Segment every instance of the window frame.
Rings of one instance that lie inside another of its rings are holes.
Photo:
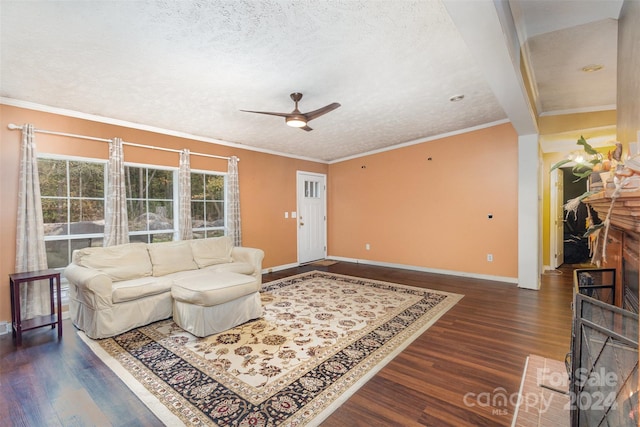
[[[124,168],[130,167],[147,169],[166,170],[172,172],[172,192],[173,196],[172,203],[172,229],[162,230],[155,232],[148,229],[146,230],[132,231],[130,229],[128,233],[130,240],[132,236],[140,236],[156,234],[172,234],[172,241],[175,241],[179,239],[179,210],[178,206],[179,202],[179,179],[178,175],[179,171],[178,167],[156,165],[130,162],[124,161]],[[147,214],[148,212],[148,204],[149,200],[147,197]],[[131,199],[127,197],[127,205]],[[106,202],[106,193],[105,195],[105,204]]]
[[[45,153],[38,153],[37,158],[37,162],[41,159],[46,160],[67,161],[66,181],[67,195],[64,197],[40,196],[41,199],[58,200],[63,199],[67,201],[67,220],[70,220],[71,200],[80,198],[70,196],[70,175],[68,167],[68,162],[80,162],[102,164],[103,168],[104,189],[103,200],[104,205],[106,208],[106,192],[108,179],[107,172],[108,161],[103,159],[90,158],[86,157]],[[44,235],[45,246],[47,241],[68,241],[88,239],[104,239],[104,231],[100,233],[71,234],[71,223],[67,221],[67,230],[66,234],[58,235]],[[70,263],[72,260],[72,255],[73,251],[71,242],[67,246],[67,257]],[[53,267],[54,269],[61,270],[67,266],[63,267]]]
[[[161,230],[152,234],[152,230],[134,231],[129,231],[129,236],[157,234],[172,234],[172,241],[177,241],[179,237],[179,217],[180,213],[179,206],[179,167],[168,166],[134,162],[124,162],[125,167],[163,170],[170,171],[173,177],[172,190],[173,217],[171,230]],[[222,200],[214,200],[223,203],[223,209],[224,221],[222,226],[208,227],[193,229],[194,233],[203,233],[207,237],[213,237],[208,234],[221,233],[222,236],[227,235],[228,225],[228,172],[199,169],[191,169],[189,174],[195,174],[215,176],[221,176],[223,180]],[[37,159],[62,161],[69,162],[81,162],[99,164],[103,165],[104,177],[104,190],[103,199],[105,210],[107,202],[108,174],[108,159],[49,153],[37,153]],[[104,239],[104,233],[70,234],[71,224],[67,221],[67,233],[60,235],[44,235],[45,246],[47,241],[68,241],[88,239]],[[70,196],[70,174],[68,169],[66,173],[67,194],[64,198],[67,202],[67,220],[69,220],[71,206],[70,201],[77,198]],[[70,242],[67,246],[67,256],[70,263],[72,260],[73,246]],[[61,199],[61,197],[44,196],[48,199]],[[63,270],[66,266],[53,268]]]
[[[223,210],[224,214],[224,222],[222,226],[198,228],[193,228],[193,210],[192,213],[192,231],[195,239],[199,239],[201,237],[196,237],[196,233],[204,233],[205,238],[214,237],[209,235],[209,233],[215,233],[215,231],[222,230],[222,236],[226,236],[228,228],[228,185],[228,172],[224,172],[198,169],[190,169],[190,180],[192,174],[200,174],[205,175],[221,176],[223,180],[223,186],[222,193],[223,197],[222,201],[224,206]],[[191,189],[191,196],[190,203],[193,203],[193,189]],[[206,198],[203,202],[206,208]]]

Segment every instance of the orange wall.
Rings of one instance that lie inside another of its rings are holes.
[[[502,125],[329,165],[230,147],[0,104],[0,182],[3,202],[0,208],[0,277],[5,277],[0,282],[0,321],[11,318],[7,275],[14,272],[20,132],[7,130],[7,123],[32,123],[38,128],[105,138],[120,137],[126,141],[225,156],[237,155],[241,159],[239,167],[244,245],[265,249],[264,269],[297,263],[296,219],[284,219],[284,212],[296,211],[296,170],[328,174],[328,256],[396,264],[477,275],[517,278],[517,135],[510,124]],[[39,152],[107,159],[108,144],[37,133],[36,142]],[[125,146],[125,159],[129,162],[174,166],[178,166],[178,154]],[[192,169],[226,171],[226,161],[192,156]],[[493,253],[494,262],[486,262],[487,253]],[[371,250],[365,250],[365,243],[371,244]],[[489,212],[495,217],[487,220]]]
[[[517,188],[518,182],[517,135],[510,123],[498,126],[329,165],[328,185],[329,255],[384,263],[394,263],[440,270],[512,278],[517,278]],[[487,262],[487,253],[492,253],[495,261]],[[493,214],[493,219],[487,219],[489,213]],[[370,250],[364,248],[369,242]]]
[[[328,165],[230,147],[123,127],[3,105],[0,105],[0,183],[1,187],[0,226],[0,320],[8,321],[10,317],[8,275],[14,272],[15,256],[17,197],[21,132],[8,130],[8,122],[20,125],[27,123],[34,124],[36,128],[105,138],[122,137],[125,141],[177,149],[188,148],[192,151],[224,156],[236,155],[240,158],[239,171],[244,246],[262,248],[265,252],[264,269],[297,262],[297,236],[296,219],[284,219],[284,211],[296,211],[296,171],[301,170],[327,174]],[[39,153],[53,153],[107,159],[109,144],[36,133],[36,145]],[[125,146],[125,161],[158,165],[178,166],[179,154]],[[191,168],[226,172],[227,168],[226,160],[221,160],[192,156]]]

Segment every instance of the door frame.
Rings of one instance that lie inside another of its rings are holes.
[[[327,213],[327,195],[328,191],[327,186],[327,174],[298,170],[296,172],[296,209],[297,213],[296,217],[297,253],[297,261],[300,265],[300,258],[301,236],[299,223],[300,219],[300,211],[301,201],[299,196],[301,192],[300,184],[302,175],[319,177],[323,179],[324,185],[324,190],[322,193],[322,202],[324,214],[323,228],[322,232],[324,237],[324,241],[323,258],[326,258],[328,250],[327,231],[327,224],[328,220]]]
[[[559,195],[557,190],[560,179],[564,172],[559,167],[550,173],[550,215],[549,213],[550,249],[549,256],[550,266],[552,270],[559,267],[557,254],[562,253],[564,259],[564,240],[558,241],[557,236],[557,226],[556,222],[558,218],[558,208],[563,205],[564,200],[558,200]],[[562,213],[564,216],[564,209]],[[562,228],[564,229],[564,222]]]

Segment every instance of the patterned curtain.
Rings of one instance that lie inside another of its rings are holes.
[[[228,207],[227,230],[227,235],[231,237],[233,242],[234,246],[242,246],[241,230],[240,207],[239,181],[238,174],[238,159],[236,156],[232,156],[228,161],[228,172],[227,195]]]
[[[44,225],[40,194],[40,186],[38,172],[37,153],[34,134],[34,126],[30,124],[24,124],[22,133],[18,203],[17,217],[16,260],[15,268],[16,272],[36,271],[48,268],[44,236]],[[25,286],[20,286],[21,309],[21,317],[26,320],[36,316],[50,314],[50,305],[49,284],[48,280],[33,281]]]
[[[114,138],[109,145],[109,152],[108,175],[107,198],[105,209],[105,224],[104,231],[105,235],[104,239],[103,246],[110,246],[129,243],[129,236],[125,180],[123,150],[122,138]]]
[[[189,240],[193,238],[192,228],[191,205],[191,182],[190,159],[190,151],[187,149],[183,149],[180,154],[179,183],[179,234],[180,240]]]

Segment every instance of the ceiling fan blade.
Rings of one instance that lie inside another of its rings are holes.
[[[336,109],[342,105],[339,103],[334,102],[334,103],[328,105],[316,110],[306,113],[302,114],[307,118],[307,122],[321,116],[327,113]]]
[[[299,128],[306,131],[311,131],[314,129],[310,128],[307,124],[306,126]]]
[[[269,115],[284,117],[288,117],[293,114],[291,113],[287,113],[269,112],[257,111],[245,110],[241,110],[239,111],[246,112],[255,113]]]

